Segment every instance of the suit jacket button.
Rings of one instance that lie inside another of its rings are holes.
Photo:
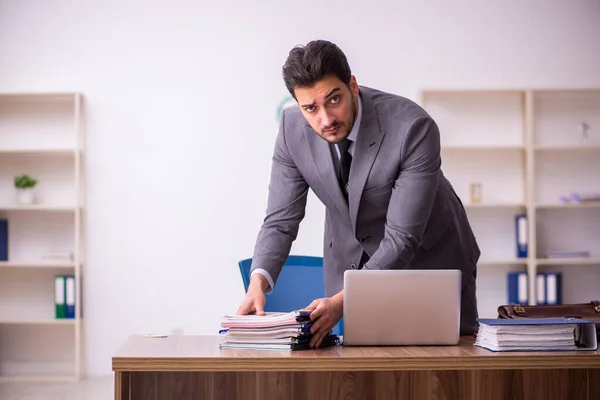
[[[357,268],[356,264],[351,264],[350,268],[351,266],[351,269],[356,269]]]

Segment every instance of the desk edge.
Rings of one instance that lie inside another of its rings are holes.
[[[112,357],[112,371],[208,371],[212,372],[241,371],[368,371],[439,370],[519,369],[577,369],[600,368],[600,356],[584,357],[577,353],[572,355],[563,355],[553,358],[529,355],[506,357],[483,356],[430,357],[426,359],[410,358],[376,358],[352,357],[319,359],[309,358],[287,358],[283,359],[273,358],[248,357],[240,358],[222,358],[218,357],[210,358],[174,358]]]

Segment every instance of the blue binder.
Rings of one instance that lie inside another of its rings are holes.
[[[536,300],[535,305],[543,305],[547,304],[547,300],[546,277],[546,273],[538,272],[536,278]]]
[[[8,261],[8,220],[4,219],[0,219],[0,261]]]
[[[507,276],[508,300],[508,304],[527,305],[529,301],[528,276],[526,272],[510,272]]]
[[[546,287],[546,304],[551,305],[562,304],[562,273],[546,273],[545,279]]]
[[[528,258],[528,222],[526,214],[520,214],[515,217],[516,241],[516,254],[517,258]]]
[[[75,319],[75,282],[74,275],[67,275],[64,280],[65,288],[65,298],[66,312],[65,317],[69,319]]]

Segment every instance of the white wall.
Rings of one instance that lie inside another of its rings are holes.
[[[250,256],[265,208],[271,152],[277,130],[276,107],[287,94],[279,73],[290,47],[318,37],[336,41],[346,53],[359,82],[416,99],[421,87],[531,87],[600,86],[600,4],[596,1],[402,1],[322,1],[287,2],[249,1],[210,2],[196,1],[32,1],[0,0],[0,92],[31,91],[79,91],[84,93],[87,118],[87,210],[88,260],[85,266],[85,302],[87,369],[90,375],[110,374],[111,356],[129,334],[181,330],[188,334],[215,334],[221,314],[235,312],[243,292],[236,261]],[[321,254],[323,208],[312,198],[294,253]]]

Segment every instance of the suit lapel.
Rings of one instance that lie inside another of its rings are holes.
[[[348,206],[341,190],[332,158],[330,144],[318,136],[310,126],[307,124],[304,130],[304,135],[309,147],[318,177],[329,194],[338,211],[342,217],[342,220],[351,230],[352,226],[349,217]]]
[[[362,92],[362,98],[363,114],[361,124],[359,128],[357,140],[350,170],[349,183],[349,210],[353,231],[357,230],[356,229],[357,216],[363,190],[375,159],[381,145],[385,132],[380,130],[376,112],[373,102],[369,95]]]

